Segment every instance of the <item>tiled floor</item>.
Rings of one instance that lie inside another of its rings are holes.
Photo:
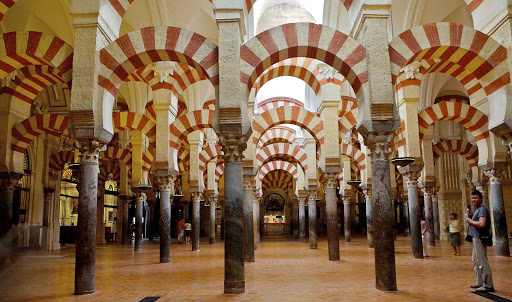
[[[20,257],[15,265],[0,274],[0,301],[139,301],[146,296],[160,296],[159,301],[314,301],[454,301],[491,301],[470,293],[469,285],[474,282],[469,245],[463,246],[461,257],[452,256],[452,251],[447,242],[442,242],[440,246],[428,249],[431,257],[425,260],[411,259],[409,241],[400,237],[396,245],[397,276],[399,292],[385,294],[374,289],[373,250],[367,248],[365,239],[357,238],[352,243],[340,242],[342,259],[338,262],[328,262],[326,240],[320,240],[318,250],[309,250],[309,244],[303,244],[290,240],[268,240],[261,243],[256,253],[256,262],[246,264],[246,293],[238,296],[223,296],[223,243],[212,245],[201,241],[201,252],[192,252],[189,245],[172,245],[172,262],[168,264],[158,264],[159,250],[158,243],[145,242],[144,251],[134,253],[131,248],[118,245],[98,246],[96,260],[96,293],[86,296],[74,296],[74,250],[65,250],[53,253],[31,253]],[[512,258],[495,257],[495,250],[491,249],[489,253],[497,295],[512,299]]]

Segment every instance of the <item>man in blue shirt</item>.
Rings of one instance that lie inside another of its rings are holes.
[[[478,191],[476,190],[471,193],[471,200],[476,209],[474,213],[468,208],[467,213],[466,222],[469,224],[468,235],[472,237],[473,248],[472,255],[472,261],[474,266],[474,270],[476,274],[476,284],[469,287],[475,288],[477,292],[494,292],[491,270],[487,257],[487,245],[482,240],[481,236],[489,235],[490,229],[490,218],[488,210],[483,204],[483,195]]]

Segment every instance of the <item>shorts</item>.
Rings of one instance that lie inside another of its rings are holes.
[[[460,233],[458,232],[454,233],[450,233],[450,241],[452,246],[455,247],[459,246],[461,245],[460,240]]]

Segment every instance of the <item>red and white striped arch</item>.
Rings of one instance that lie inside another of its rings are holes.
[[[463,156],[468,162],[471,167],[478,167],[478,148],[474,145],[464,140],[456,139],[452,139],[450,140],[442,140],[433,146],[433,150],[434,162],[444,153],[450,152],[454,152],[459,154]]]
[[[265,132],[261,138],[258,143],[257,148],[261,149],[263,147],[270,144],[279,143],[284,143],[295,144],[295,137],[296,133],[292,128],[284,126],[276,126]]]
[[[280,107],[294,107],[292,106],[299,107],[304,107],[304,103],[300,101],[293,98],[287,97],[273,97],[268,99],[258,102],[257,109],[257,114],[261,114],[266,111]]]
[[[389,44],[389,50],[392,68],[393,83],[395,83],[403,67],[413,62],[419,62],[424,59],[438,59],[443,62],[450,62],[462,66],[477,79],[482,83],[483,88],[488,96],[510,82],[510,77],[507,65],[507,53],[506,49],[490,37],[481,32],[465,26],[452,23],[440,22],[418,26],[402,33]]]
[[[112,116],[114,127],[114,132],[116,133],[120,131],[127,130],[136,130],[141,132],[147,136],[151,145],[155,144],[156,138],[156,124],[146,117],[138,113],[130,112],[120,112],[116,113],[113,113]]]
[[[59,83],[66,83],[59,70],[49,65],[30,65],[19,69],[14,79],[10,81],[7,86],[0,88],[0,93],[5,93],[11,95],[13,100],[32,104],[37,95],[43,90],[52,85]]]
[[[218,144],[212,145],[214,144],[211,144],[207,146],[200,152],[199,157],[199,169],[200,171],[204,171],[208,162],[215,158],[217,158],[223,155],[222,147]]]
[[[279,62],[271,66],[260,75],[254,84],[252,88],[255,89],[255,95],[257,95],[260,88],[264,86],[269,81],[279,77],[286,76],[294,77],[302,80],[308,84],[314,92],[318,95],[321,89],[321,85],[317,77],[318,73],[318,69],[317,69],[313,59],[307,58],[290,58]]]
[[[360,149],[355,146],[351,144],[342,143],[340,148],[341,154],[350,157],[354,161],[356,165],[359,170],[362,170],[366,168],[365,161],[365,155]]]
[[[155,145],[150,145],[146,151],[142,155],[142,169],[143,171],[150,172],[152,166],[154,162]]]
[[[284,192],[288,193],[293,187],[293,182],[294,178],[291,174],[283,170],[274,170],[274,171],[267,173],[263,179],[261,185],[263,191],[272,188],[281,188]]]
[[[209,100],[203,103],[203,105],[202,109],[205,110],[215,110],[216,106],[216,100],[214,99],[210,99],[212,100]]]
[[[73,55],[73,48],[62,40],[54,36],[39,32],[11,32],[3,34],[0,38],[0,78],[3,78],[10,73],[16,70],[27,66],[36,65],[47,65],[58,69],[62,77],[67,82],[71,80]]]
[[[247,85],[248,93],[258,78],[266,69],[280,61],[295,57],[304,57],[321,61],[331,66],[341,73],[352,87],[358,99],[364,99],[363,86],[367,88],[368,77],[366,59],[366,50],[363,45],[346,35],[327,26],[309,23],[291,23],[272,28],[259,34],[243,45],[240,50],[241,56],[241,82]]]
[[[344,135],[356,127],[358,112],[357,100],[354,98],[346,96],[342,96],[338,112],[339,119],[338,123],[339,127],[339,135],[340,141]]]
[[[299,126],[311,134],[316,141],[318,148],[324,141],[323,121],[315,114],[301,107],[288,107],[280,107],[266,111],[256,117],[252,123],[252,128],[253,132],[251,136],[254,144],[257,144],[265,132],[278,125],[287,124],[291,124]]]
[[[212,128],[215,110],[196,110],[185,114],[176,119],[177,120],[170,125],[170,147],[178,150],[183,141],[186,141],[187,135],[196,130],[199,130],[207,128]]]
[[[12,128],[12,135],[11,150],[15,152],[24,153],[28,145],[36,138],[43,133],[47,133],[58,137],[68,133],[67,126],[68,128],[68,117],[56,114],[38,114],[40,115],[35,115],[28,118],[19,123]]]
[[[100,155],[100,160],[107,159],[119,159],[119,161],[128,166],[130,166],[132,162],[132,157],[131,150],[129,149],[125,149],[117,145],[111,146],[113,145],[111,145],[106,148],[106,150],[101,152]]]
[[[307,171],[307,155],[304,150],[297,145],[285,143],[278,143],[269,145],[257,150],[256,155],[256,166],[261,167],[268,162],[274,159],[280,159],[289,161],[300,165],[303,171]]]
[[[468,105],[470,105],[470,100],[469,98],[465,96],[455,95],[447,95],[445,96],[438,97],[434,100],[434,104],[436,104],[444,101],[447,102],[457,102],[462,103]]]
[[[108,180],[109,173],[110,174],[112,174],[112,180],[118,181],[119,183],[120,179],[120,169],[118,165],[114,164],[111,160],[106,160],[108,161],[103,161],[99,166],[100,171],[98,175],[98,180],[104,183]]]
[[[280,160],[275,160],[268,162],[259,169],[259,178],[260,182],[263,181],[264,177],[269,173],[273,171],[280,170],[287,172],[292,175],[294,180],[298,181],[297,169],[295,165],[289,162]]]
[[[156,123],[156,113],[153,106],[153,101],[151,101],[147,103],[145,107],[145,111],[144,116],[145,116],[153,122]]]
[[[101,64],[98,75],[98,83],[101,90],[99,99],[105,104],[113,104],[118,90],[125,79],[138,69],[153,63],[161,61],[174,61],[189,65],[207,76],[217,92],[219,78],[218,73],[218,49],[215,44],[199,34],[181,28],[165,27],[149,27],[136,30],[119,38],[101,50],[99,54]],[[108,114],[112,109],[104,107],[103,112]],[[109,130],[109,122],[104,120],[104,127]]]
[[[184,146],[180,146],[180,148],[178,151],[178,166],[181,172],[182,171],[189,171],[190,167],[190,152],[188,148],[184,148]]]
[[[59,151],[52,154],[49,159],[49,169],[55,171],[61,171],[64,167],[66,163],[72,162],[74,161],[74,157],[75,155],[73,151]]]

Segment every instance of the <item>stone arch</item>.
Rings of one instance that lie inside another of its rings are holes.
[[[49,169],[55,171],[55,172],[60,171],[64,168],[65,164],[74,160],[75,155],[73,151],[59,151],[52,154],[49,159]]]
[[[120,159],[118,160],[128,166],[130,166],[132,162],[132,155],[130,150],[129,149],[125,149],[117,145],[113,146],[108,146],[104,152],[103,150],[100,154],[100,159]]]
[[[280,107],[291,106],[300,107],[304,107],[304,104],[298,100],[288,97],[273,97],[260,102],[259,102],[257,106],[257,110],[258,114],[260,114],[266,111]]]
[[[291,163],[286,161],[278,160],[274,160],[269,162],[268,162],[259,169],[259,178],[260,182],[262,181],[267,174],[273,171],[278,170],[282,170],[286,172],[290,173],[295,181],[298,181],[297,169],[294,164]]]
[[[339,122],[338,120],[340,140],[342,139],[345,134],[356,127],[358,113],[357,100],[351,97],[343,96],[341,98],[340,105],[338,110]]]
[[[290,58],[279,62],[271,66],[260,75],[252,87],[255,91],[255,95],[257,95],[258,91],[269,81],[282,76],[289,76],[297,78],[303,81],[310,86],[313,91],[318,95],[322,85],[317,77],[319,71],[313,63],[313,59],[305,58]]]
[[[189,65],[204,74],[218,91],[218,49],[215,44],[199,34],[184,29],[173,27],[147,27],[132,32],[121,37],[108,45],[99,52],[100,62],[100,70],[98,75],[99,95],[98,99],[100,103],[97,107],[104,118],[102,123],[107,132],[112,128],[107,117],[111,115],[112,109],[117,92],[124,80],[139,68],[160,61],[174,61]]]
[[[19,0],[11,0],[7,1],[2,1],[2,5],[3,4],[0,8],[0,20],[1,22],[3,18],[7,13],[10,8],[16,4]]]
[[[153,101],[151,101],[147,103],[145,107],[145,111],[144,116],[148,117],[152,122],[156,123],[156,113],[153,106]]]
[[[222,149],[220,145],[218,144],[214,144],[216,145],[209,145],[201,151],[198,157],[199,157],[199,169],[200,171],[204,171],[206,166],[209,161],[215,158],[217,158],[223,155]]]
[[[142,170],[148,172],[150,172],[152,166],[154,162],[154,155],[155,149],[154,145],[150,145],[146,151],[146,152],[142,154]]]
[[[355,146],[351,144],[342,143],[340,148],[341,154],[349,157],[354,161],[356,165],[359,170],[362,170],[366,168],[365,163],[365,155],[360,149]]]
[[[36,138],[43,133],[47,133],[58,137],[68,133],[67,126],[68,128],[68,117],[56,114],[38,114],[40,115],[35,115],[28,118],[19,123],[12,128],[12,137],[11,150],[15,152],[24,153],[28,145]]]
[[[151,145],[155,143],[156,137],[156,124],[150,120],[146,117],[138,113],[130,112],[119,112],[117,113],[113,113],[112,117],[114,126],[114,132],[117,132],[125,130],[134,130],[139,131],[146,135],[149,139]]]
[[[216,100],[214,99],[210,100],[209,100],[205,102],[204,103],[202,109],[205,110],[215,110],[216,106]]]
[[[275,158],[285,159],[291,161],[295,162],[300,165],[303,171],[307,171],[307,155],[304,150],[297,145],[294,145],[286,143],[277,143],[269,145],[257,150],[256,157],[256,166],[260,167]]]
[[[288,127],[284,126],[276,126],[265,132],[264,134],[258,142],[257,148],[261,149],[263,147],[269,144],[278,143],[284,143],[295,144],[295,135],[296,135],[294,130]]]
[[[108,160],[109,161],[104,161],[99,165],[99,169],[98,180],[101,181],[106,182],[108,179],[108,175],[112,173],[112,179],[118,181],[120,180],[120,170],[119,166],[113,163],[112,161]]]
[[[454,152],[459,154],[463,156],[468,162],[471,168],[478,166],[478,148],[474,145],[464,140],[456,139],[449,140],[442,140],[433,146],[433,150],[434,162],[439,158],[441,154],[448,152]]]
[[[285,59],[295,57],[305,57],[321,61],[331,66],[342,74],[352,87],[359,101],[364,100],[363,86],[367,88],[368,77],[366,59],[366,50],[364,46],[347,35],[326,26],[309,23],[292,23],[275,27],[261,33],[251,39],[241,47],[241,82],[247,85],[247,94],[260,75],[268,68],[274,64]]]
[[[289,172],[282,170],[275,170],[266,174],[261,183],[261,187],[263,191],[264,191],[270,188],[275,187],[282,189],[284,192],[288,193],[290,188],[292,188],[294,178]]]
[[[212,128],[213,120],[215,111],[211,110],[197,110],[195,111],[189,112],[179,117],[175,122],[170,125],[170,147],[171,147],[177,150],[184,140],[186,140],[188,134],[196,130],[208,128]]]
[[[0,38],[0,78],[4,78],[13,71],[27,66],[36,65],[48,65],[57,68],[67,82],[71,79],[73,56],[73,48],[68,44],[62,40],[54,36],[39,32],[29,31],[31,32],[11,32],[3,34]]]

